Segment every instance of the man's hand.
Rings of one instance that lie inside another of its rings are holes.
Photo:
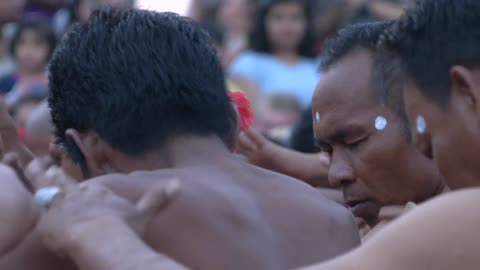
[[[376,226],[367,231],[369,232],[364,232],[364,237],[362,237],[362,242],[366,242],[384,228],[391,222],[395,219],[403,215],[411,210],[416,207],[416,204],[412,202],[408,202],[405,206],[386,206],[381,209],[378,217],[379,221]]]
[[[249,129],[241,133],[237,141],[236,148],[236,153],[237,153],[245,157],[249,163],[266,169],[275,170],[274,160],[277,152],[276,149],[278,147],[268,140],[263,136],[257,132],[251,129]]]
[[[305,154],[276,145],[268,140],[260,134],[251,129],[242,133],[237,141],[236,152],[245,157],[248,162],[254,165],[283,174],[299,179],[315,187],[322,187],[329,188],[330,186],[328,182],[327,175],[330,161],[329,156],[325,153]]]
[[[37,219],[39,212],[33,203],[31,195],[18,178],[16,173],[10,167],[0,164],[0,220],[0,256],[11,250],[20,243],[33,227]]]
[[[24,172],[25,177],[31,187],[35,191],[45,187],[50,187],[54,186],[63,189],[68,189],[77,184],[77,181],[65,173],[61,168],[56,165],[52,165],[54,161],[49,157],[45,157],[43,158],[37,158],[32,161],[26,168]]]
[[[26,146],[18,135],[17,128],[13,120],[8,111],[8,107],[2,98],[0,98],[0,137],[2,145],[1,146],[2,153],[15,153],[18,157],[19,163],[22,168],[26,166],[34,157],[30,150]]]
[[[171,202],[177,196],[180,189],[180,183],[178,179],[174,179],[160,185],[148,192],[140,199],[136,205],[132,205],[126,200],[116,195],[108,189],[98,184],[86,182],[68,188],[56,196],[50,208],[42,217],[39,225],[37,228],[43,239],[45,245],[54,252],[63,253],[76,247],[83,241],[95,241],[95,235],[102,234],[108,224],[123,224],[128,226],[142,237],[146,226],[150,220],[159,211]]]

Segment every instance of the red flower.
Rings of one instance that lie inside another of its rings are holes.
[[[26,137],[25,130],[24,128],[17,128],[17,132],[19,137],[20,137],[22,141],[25,141]]]
[[[253,110],[252,110],[250,101],[247,98],[242,92],[230,92],[229,90],[229,94],[233,104],[235,104],[240,116],[241,126],[241,130],[246,130],[253,124],[254,118]]]

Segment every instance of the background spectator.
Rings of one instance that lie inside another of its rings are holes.
[[[291,127],[298,121],[302,108],[296,97],[290,94],[274,93],[264,98],[261,102],[258,111],[258,115],[256,125],[255,127],[270,138],[283,145],[287,145],[291,132]]]
[[[25,6],[23,10],[23,14],[22,16],[24,20],[44,20],[50,22],[52,22],[56,12],[60,9],[65,5],[65,0],[27,0]]]
[[[9,41],[3,32],[4,31],[0,31],[0,78],[1,78],[11,73],[15,70],[15,65],[8,48],[9,46]]]
[[[13,21],[19,19],[21,15],[21,10],[24,5],[25,0],[1,0],[0,3],[0,25],[6,22]]]
[[[15,122],[19,128],[24,128],[33,111],[40,103],[43,99],[43,98],[36,95],[28,95],[21,98],[11,110]]]
[[[48,94],[47,87],[48,82],[45,70],[46,66],[55,48],[56,42],[56,37],[50,25],[44,22],[38,22],[33,21],[21,23],[11,43],[11,52],[16,62],[16,71],[0,80],[0,91],[5,97],[6,102],[10,106],[15,106],[18,101],[23,97],[29,95],[36,95],[40,97],[44,97]]]
[[[209,23],[216,22],[219,7],[220,7],[222,0],[193,0],[190,5],[189,10],[187,15],[198,22],[203,23]]]
[[[313,59],[314,55],[313,45],[312,24],[309,7],[305,1],[299,0],[271,0],[262,1],[258,9],[254,25],[249,38],[249,50],[241,54],[233,63],[230,71],[232,76],[242,77],[251,81],[258,87],[260,94],[265,96],[279,91],[290,94],[299,100],[303,106],[307,106],[310,101],[314,89],[319,77],[317,65]]]
[[[225,55],[227,63],[230,63],[238,54],[247,49],[248,43],[248,35],[252,25],[251,19],[255,9],[255,0],[224,0],[219,8],[218,21],[225,29]]]

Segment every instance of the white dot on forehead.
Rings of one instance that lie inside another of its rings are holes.
[[[375,120],[375,128],[380,131],[385,129],[385,128],[387,125],[387,119],[385,117],[381,116],[377,116]]]
[[[426,129],[426,123],[424,117],[420,115],[421,116],[417,116],[416,123],[416,128],[418,133],[423,134],[425,133]]]
[[[315,114],[315,118],[316,122],[320,122],[320,116],[319,112],[316,112]]]

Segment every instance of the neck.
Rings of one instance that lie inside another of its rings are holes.
[[[121,155],[117,163],[121,166],[115,166],[117,172],[128,173],[134,171],[148,171],[171,168],[183,168],[187,167],[217,164],[225,161],[231,154],[225,144],[216,136],[201,137],[185,136],[168,140],[163,147],[159,150],[137,158],[132,158],[129,156]]]
[[[18,71],[22,76],[27,77],[37,77],[44,76],[44,72],[42,68],[42,70],[34,70],[22,69]]]
[[[294,51],[280,50],[274,52],[274,55],[282,61],[291,64],[296,63],[299,59],[300,58],[298,54]]]

